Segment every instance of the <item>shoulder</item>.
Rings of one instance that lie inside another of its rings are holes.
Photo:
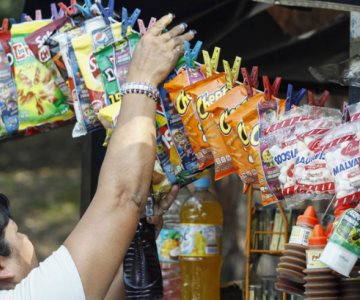
[[[51,255],[28,275],[21,283],[16,286],[14,290],[10,291],[0,291],[0,300],[8,300],[12,299],[23,300],[61,300],[65,299],[70,300],[85,300],[84,292],[81,280],[75,264],[69,252],[65,246],[62,246]]]

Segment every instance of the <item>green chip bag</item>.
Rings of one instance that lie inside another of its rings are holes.
[[[15,80],[18,93],[19,125],[19,130],[24,130],[28,128],[58,121],[66,121],[73,117],[73,113],[67,103],[67,99],[56,84],[53,72],[37,60],[25,41],[26,36],[50,23],[49,19],[42,21],[35,21],[18,24],[13,25],[11,29],[11,43],[14,56],[14,64]]]

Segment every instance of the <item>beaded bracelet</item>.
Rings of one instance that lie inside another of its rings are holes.
[[[150,98],[156,102],[160,99],[160,93],[158,89],[146,83],[132,82],[128,82],[123,84],[120,88],[120,94],[122,97],[129,94],[141,94],[145,95]]]

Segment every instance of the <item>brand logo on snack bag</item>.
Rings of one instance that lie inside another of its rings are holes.
[[[249,139],[246,133],[244,123],[242,122],[241,121],[238,125],[237,129],[239,137],[240,137],[240,139],[244,145],[245,146],[247,147],[248,146],[250,142],[249,143]]]
[[[40,35],[36,37],[35,42],[37,46],[38,50],[38,59],[42,62],[47,62],[51,57],[50,50],[48,46],[44,45],[47,39],[51,36],[52,32],[51,31],[47,31],[42,35]]]
[[[206,92],[198,97],[197,102],[197,110],[199,117],[203,120],[205,120],[209,115],[209,113],[205,111],[209,106],[225,95],[228,90],[227,86],[225,85],[220,88],[212,93],[209,94]]]
[[[13,45],[13,50],[15,55],[15,59],[20,62],[21,61],[25,60],[33,55],[28,45],[27,44],[17,43]]]
[[[225,122],[226,118],[234,111],[236,110],[234,109],[229,109],[231,110],[225,109],[221,114],[219,120],[219,126],[222,133],[227,136],[228,135],[230,134],[232,130],[231,126]]]
[[[335,176],[340,173],[355,167],[359,167],[360,157],[357,157],[348,161],[346,161],[338,165],[333,168],[333,175]]]
[[[345,156],[349,156],[353,157],[357,155],[359,152],[359,141],[351,141],[353,142],[349,142],[347,146],[342,149],[341,154]]]
[[[101,46],[105,44],[107,40],[107,38],[106,34],[102,31],[101,31],[99,32],[98,32],[94,35],[93,40],[94,38],[95,49],[97,46]]]
[[[98,78],[96,77],[100,76],[100,72],[98,67],[96,59],[93,53],[92,53],[90,57],[89,64],[90,70],[94,78]]]
[[[255,125],[252,129],[250,135],[250,141],[251,145],[255,147],[258,146],[259,142],[259,131],[260,125],[259,123]]]
[[[182,115],[186,114],[187,111],[190,103],[190,97],[182,91],[183,92],[180,92],[176,98],[175,102],[177,111],[180,115]]]

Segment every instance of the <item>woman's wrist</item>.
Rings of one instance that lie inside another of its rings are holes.
[[[132,71],[133,72],[129,72],[126,81],[128,82],[132,82],[145,83],[155,88],[159,88],[157,87],[161,84],[152,76],[147,75],[149,74],[145,74],[140,71],[136,72]]]

